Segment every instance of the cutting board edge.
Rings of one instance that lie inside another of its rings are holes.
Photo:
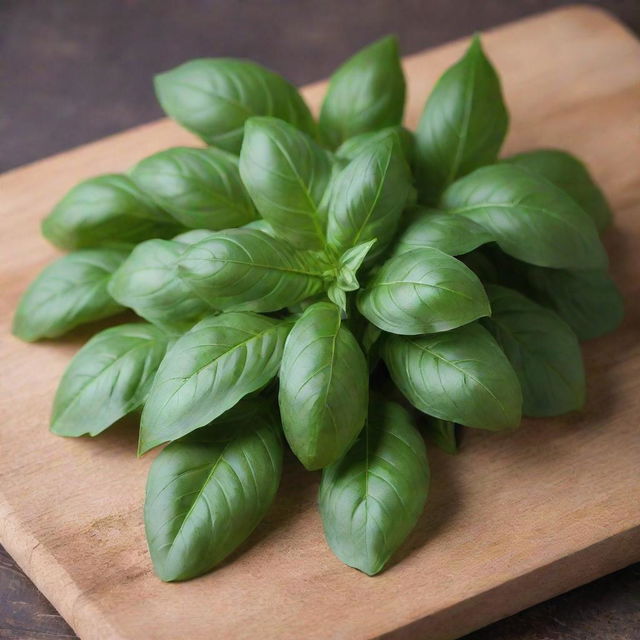
[[[383,633],[378,637],[382,640],[411,640],[418,637],[427,637],[431,640],[451,640],[467,634],[520,612],[530,607],[567,592],[640,561],[640,523],[602,540],[582,548],[567,556],[560,557],[546,564],[521,574],[497,586],[471,596],[435,613],[417,618],[405,625]],[[483,613],[495,607],[495,601],[503,594],[509,598],[504,601],[509,605],[489,619]],[[544,582],[544,595],[528,595]],[[450,634],[453,620],[459,621],[454,636]],[[552,582],[555,586],[552,591],[549,586]],[[446,627],[446,634],[441,630]]]
[[[127,640],[116,629],[105,613],[89,599],[61,563],[57,561],[55,557],[18,518],[4,496],[0,492],[0,543],[26,575],[65,620],[78,636],[86,640]]]

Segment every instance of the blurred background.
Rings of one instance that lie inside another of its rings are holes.
[[[540,11],[573,3],[553,0],[261,0],[0,0],[0,171],[5,170],[162,116],[154,97],[151,76],[193,57],[226,56],[251,58],[279,72],[298,85],[323,78],[346,57],[375,38],[391,32],[398,34],[404,55]],[[604,0],[590,3],[607,9],[637,32],[640,28],[640,0]]]
[[[555,0],[259,0],[0,0],[0,172],[160,117],[162,113],[153,95],[152,76],[194,57],[229,56],[251,58],[279,72],[298,85],[324,78],[346,57],[379,36],[392,32],[399,36],[403,55],[411,53],[537,12],[574,3]],[[640,566],[636,565],[472,634],[465,640],[640,640]],[[25,640],[75,638],[73,633],[0,547],[0,639]],[[586,3],[607,10],[636,33],[640,33],[640,0],[604,0]]]

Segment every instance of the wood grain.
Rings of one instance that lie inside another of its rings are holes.
[[[69,358],[91,331],[83,330],[60,342],[25,345],[8,335],[10,316],[19,295],[33,275],[56,254],[38,235],[39,221],[68,187],[87,175],[126,168],[145,155],[167,146],[194,141],[169,121],[150,124],[1,176],[0,223],[4,239],[0,307],[3,373],[0,400],[0,540],[82,638],[369,638],[374,636],[452,638],[625,565],[640,558],[640,444],[637,421],[640,366],[638,280],[640,178],[637,169],[640,91],[640,45],[618,24],[599,11],[580,7],[530,19],[489,33],[484,43],[502,73],[513,122],[507,152],[538,146],[564,146],[585,158],[610,197],[617,214],[616,228],[607,235],[614,273],[629,306],[625,324],[616,334],[587,344],[585,353],[589,382],[589,402],[584,412],[564,419],[529,421],[513,437],[470,432],[463,454],[453,458],[433,452],[434,488],[423,519],[389,571],[372,579],[341,565],[326,548],[315,506],[318,478],[290,459],[276,506],[243,549],[215,573],[185,584],[164,585],[151,575],[140,516],[144,482],[151,457],[135,459],[136,425],[125,422],[96,440],[63,440],[47,433],[48,413],[56,383]],[[461,54],[465,43],[460,42],[405,59],[410,88],[406,122],[413,127],[436,76]],[[304,94],[317,107],[323,85],[312,85]]]

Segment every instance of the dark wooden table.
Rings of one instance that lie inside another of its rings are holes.
[[[410,53],[535,12],[570,3],[556,0],[323,0],[181,0],[90,0],[0,0],[0,172],[5,170],[162,116],[151,87],[151,75],[194,57],[225,55],[252,58],[284,74],[297,85],[323,78],[350,53],[383,34],[393,31],[400,36],[403,53]],[[467,636],[465,640],[640,640],[640,565],[635,565]],[[41,640],[48,638],[76,638],[71,630],[0,546],[0,639]],[[608,9],[635,31],[640,33],[640,0],[605,0],[588,3]]]

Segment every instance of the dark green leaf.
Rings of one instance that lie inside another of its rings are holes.
[[[107,174],[83,181],[70,190],[43,221],[42,230],[44,237],[57,246],[64,249],[73,249],[119,243],[135,243],[155,237],[167,238],[179,233],[182,227],[167,214],[158,209],[135,185],[127,176],[116,174]]]
[[[458,423],[466,426],[491,430],[500,430],[518,426],[521,417],[522,395],[516,374],[499,346],[487,330],[475,323],[448,332],[414,337],[389,336],[383,344],[383,357],[395,384],[414,406],[428,415]]]
[[[125,259],[129,253],[125,250],[101,248],[80,250],[63,257],[46,267],[30,285],[22,297],[13,320],[13,334],[26,341],[57,337],[82,324],[108,317],[121,311],[123,307],[111,298],[108,292],[107,287],[111,275]]]
[[[273,228],[279,236],[287,239],[297,247],[321,249],[325,241],[326,214],[319,207],[331,176],[332,166],[328,153],[320,147],[308,136],[283,121],[272,118],[252,118],[245,124],[245,136],[240,157],[240,171],[243,181],[262,216]]]
[[[252,313],[227,313],[205,319],[176,341],[165,357],[161,364],[142,413],[139,452],[143,453],[165,442],[175,440],[210,422],[232,407],[245,396],[267,384],[277,373],[290,324]]]
[[[456,434],[456,426],[454,422],[429,417],[426,424],[426,436],[428,440],[445,452],[452,455],[458,453],[458,446]]]
[[[189,250],[189,244],[178,240],[150,240],[138,245],[113,275],[109,283],[108,291],[117,302],[132,309],[140,316],[157,325],[170,329],[188,329],[197,321],[213,312],[212,307],[199,297],[178,274],[178,265],[182,256]]]
[[[483,52],[479,38],[475,37],[462,59],[444,73],[435,86],[427,102],[416,132],[416,155],[418,187],[423,202],[435,203],[443,189],[458,178],[481,166],[495,162],[508,128],[508,114],[504,103],[499,79],[492,65]]]
[[[223,560],[249,536],[267,512],[276,494],[280,480],[282,463],[282,445],[274,417],[263,405],[245,401],[211,424],[167,446],[153,462],[147,482],[145,506],[145,529],[155,572],[164,581],[186,580],[211,570]]]
[[[307,106],[295,88],[283,78],[259,65],[248,61],[221,58],[192,60],[155,77],[156,95],[164,111],[183,126],[198,135],[207,143],[235,153],[239,152],[242,142],[245,121],[252,116],[271,116],[281,119],[310,134],[315,135],[315,124]]]
[[[390,139],[368,147],[332,179],[328,206],[327,243],[339,255],[350,248],[373,239],[378,240],[366,258],[369,263],[384,252],[394,236],[403,210],[411,192],[411,174],[407,163]]]
[[[592,219],[596,226],[601,232],[612,222],[612,212],[603,194],[590,175],[586,167],[579,159],[567,152],[553,149],[543,149],[519,154],[509,157],[505,161],[531,170],[541,175],[569,194],[583,209]]]
[[[392,402],[373,401],[369,411],[369,417],[361,435],[345,457],[324,470],[320,489],[319,504],[327,543],[342,562],[370,575],[380,572],[414,527],[424,508],[429,488],[430,473],[423,440],[415,428],[408,413],[400,406]]]
[[[466,217],[436,210],[416,207],[408,214],[408,224],[396,240],[394,247],[394,256],[422,247],[432,247],[452,256],[465,254],[484,244],[493,240],[489,232],[479,225]]]
[[[255,219],[257,215],[252,202],[240,178],[237,157],[215,148],[202,149],[182,147],[175,147],[155,154],[143,160],[133,168],[130,175],[139,187],[163,209],[168,212],[186,228],[218,230],[241,226]]]
[[[468,323],[490,313],[490,307],[482,285],[475,274],[459,261],[434,248],[421,248],[392,258],[385,263],[358,297],[358,309],[372,323],[387,332],[408,335],[445,331]]]
[[[535,265],[557,268],[590,269],[602,268],[607,262],[607,257],[593,222],[570,196],[547,180],[524,168],[505,163],[479,169],[450,186],[443,195],[442,204],[450,213],[467,217],[480,225],[493,236],[502,250],[512,256]]]
[[[301,318],[297,320],[286,341],[280,369],[280,387],[279,402],[285,436],[298,459],[309,469],[319,469],[335,461],[345,453],[363,426],[367,412],[368,398],[368,371],[365,357],[352,333],[342,324],[340,309],[332,303],[318,302],[307,308]]]
[[[253,229],[234,229],[212,235],[207,239],[192,246],[179,263],[180,274],[196,292],[214,308],[225,310],[249,310],[267,312],[278,310],[292,305],[320,292],[324,288],[323,275],[326,267],[317,263],[312,255],[295,250],[287,243]]]
[[[560,317],[517,292],[503,287],[492,285],[487,287],[493,311],[491,319],[485,323],[494,335],[512,364],[519,378],[523,394],[523,414],[530,416],[550,416],[563,414],[582,407],[585,399],[585,380],[581,352],[577,338],[570,328]]]
[[[329,87],[321,109],[320,122],[321,135],[331,147],[335,148],[352,136],[400,124],[403,115],[405,95],[405,81],[399,57],[397,42],[394,37],[388,36],[364,48],[344,63],[331,77]]]
[[[338,158],[348,160],[352,160],[363,152],[368,150],[373,146],[377,146],[380,142],[390,139],[399,146],[408,164],[412,166],[414,162],[415,154],[415,147],[414,135],[411,131],[399,125],[357,135],[349,138],[342,143],[335,153]]]
[[[157,328],[145,323],[120,325],[104,330],[87,342],[74,357],[63,376],[55,396],[51,425],[51,432],[64,436],[97,435],[121,418],[139,408],[145,400],[158,367],[165,353],[169,337]]]
[[[580,340],[587,340],[609,333],[618,327],[624,317],[624,302],[616,285],[605,271],[575,271],[546,269],[538,267],[530,267],[527,272],[528,281],[533,288],[532,296],[540,303],[552,308],[572,329]]]

